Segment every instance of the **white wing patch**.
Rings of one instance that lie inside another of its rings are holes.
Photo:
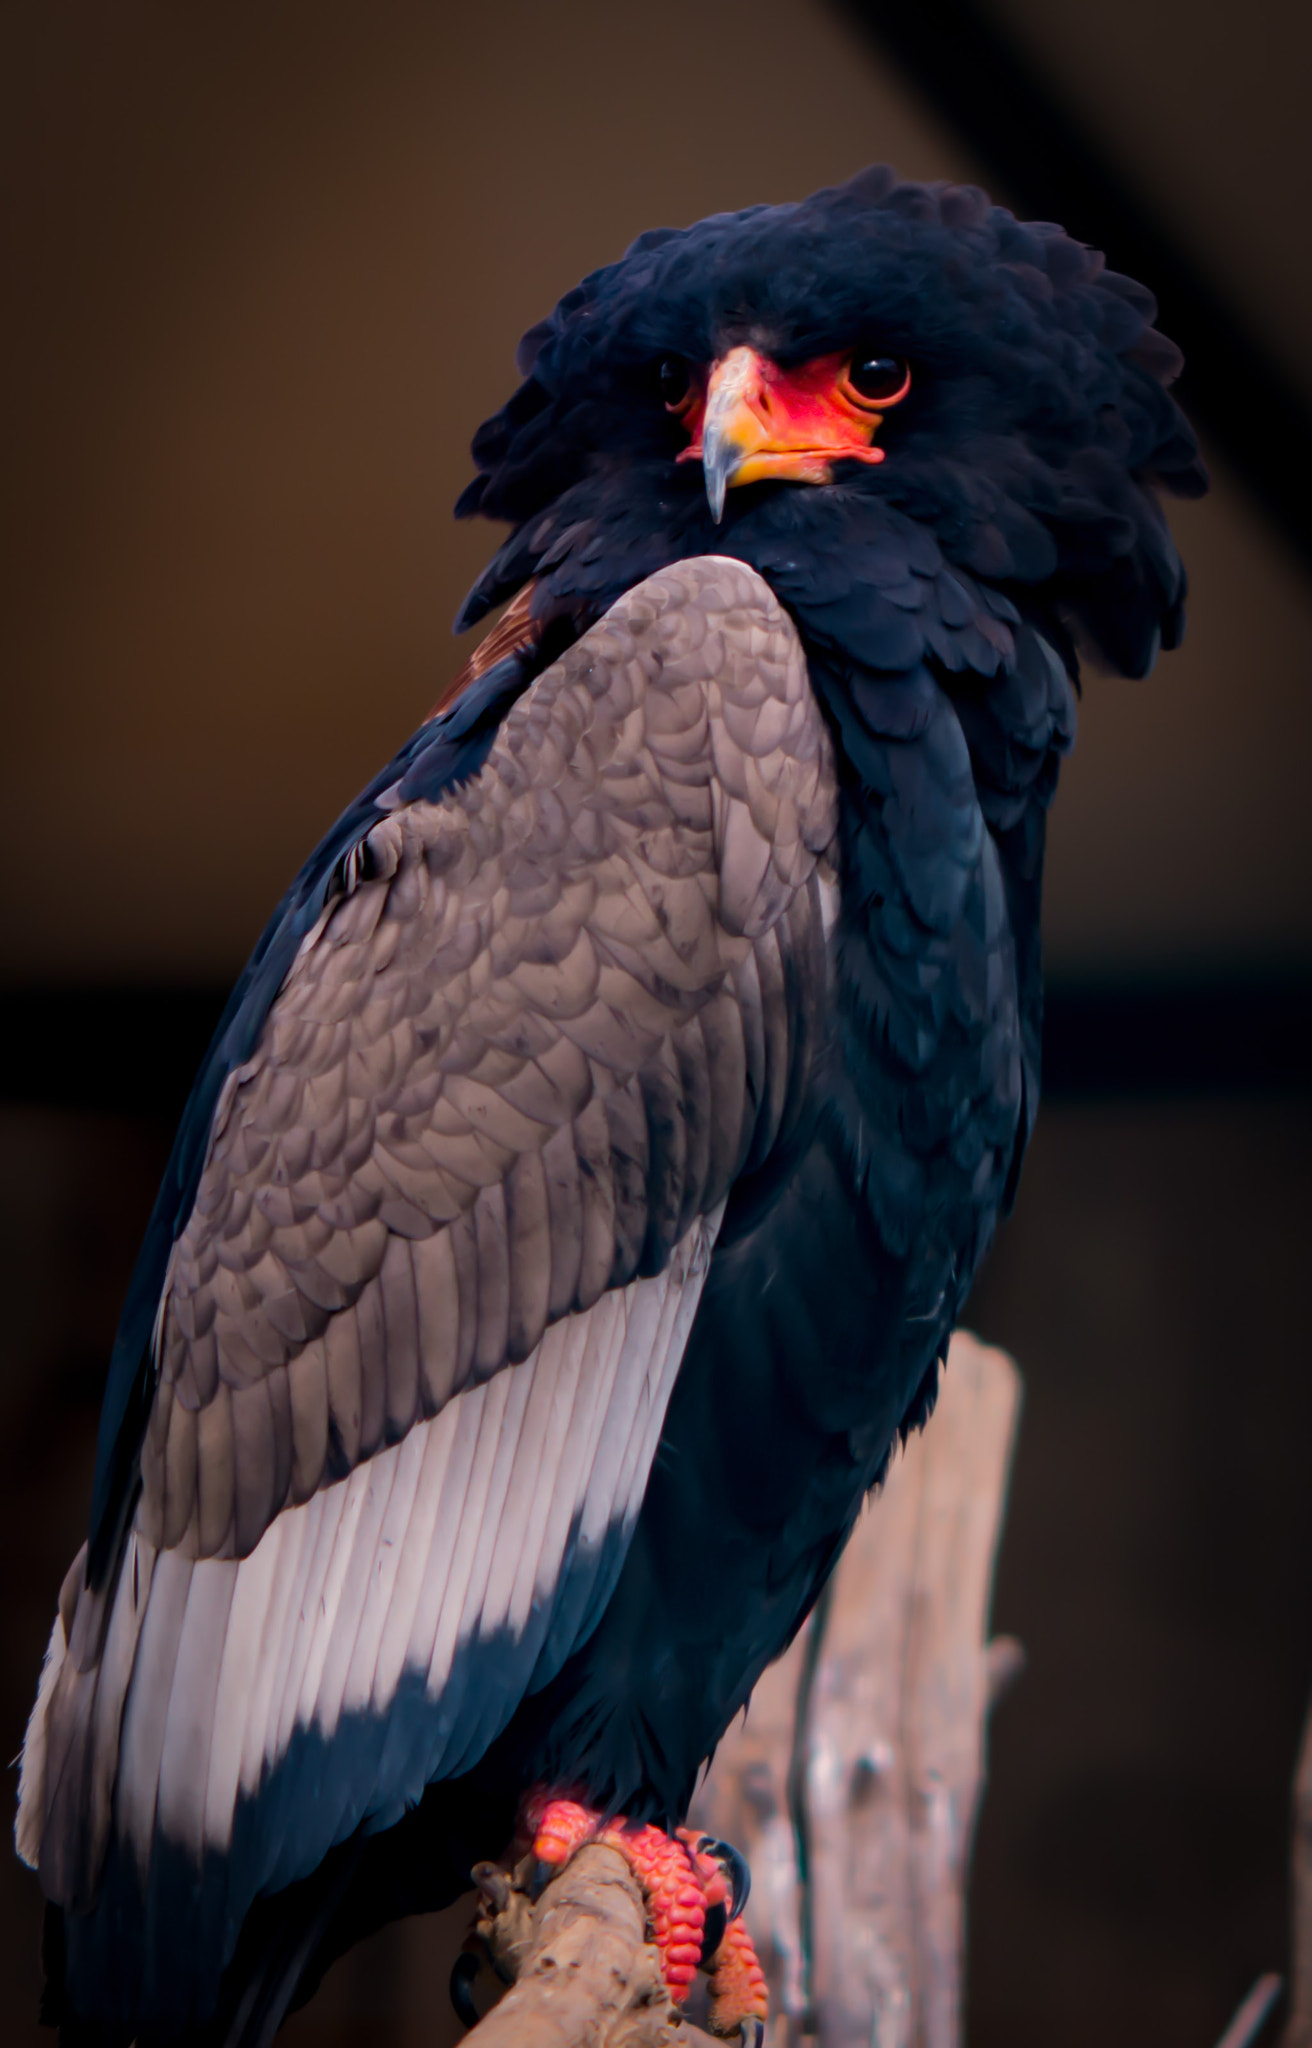
[[[257,1797],[303,1730],[332,1742],[346,1717],[367,1715],[384,1724],[404,1679],[421,1684],[429,1707],[380,1782],[334,1817],[334,1840],[377,1813],[417,1800],[428,1780],[470,1768],[532,1686],[546,1681],[561,1658],[551,1628],[566,1583],[579,1613],[596,1604],[598,1564],[610,1539],[628,1536],[639,1509],[723,1208],[692,1226],[662,1274],[604,1294],[590,1311],[555,1322],[527,1360],[458,1395],[436,1416],[304,1504],[281,1512],[244,1561],[152,1553],[136,1532],[116,1597],[110,1635],[120,1635],[136,1582],[135,1650],[123,1713],[115,1800],[120,1834],[133,1844],[144,1872],[157,1831],[195,1855],[229,1850],[238,1805]],[[520,1678],[503,1693],[477,1684],[477,1712],[461,1715],[460,1653],[494,1637],[506,1645]],[[48,1684],[43,1684],[27,1739],[23,1806],[38,1805]],[[270,1851],[279,1884],[313,1866],[327,1847],[306,1838]]]

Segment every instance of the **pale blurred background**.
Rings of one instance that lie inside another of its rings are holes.
[[[0,1272],[5,1312],[0,1398],[0,1737],[14,1755],[60,1576],[82,1533],[99,1381],[123,1286],[186,1083],[220,999],[286,881],[334,814],[417,723],[461,659],[448,625],[497,533],[450,520],[474,426],[508,394],[518,334],[643,227],[806,192],[882,158],[911,176],[975,178],[1012,197],[942,110],[931,66],[911,79],[859,16],[818,0],[674,0],[644,8],[582,0],[475,10],[413,0],[186,6],[32,0],[0,11],[0,135],[6,424],[0,551],[6,856],[0,864]],[[1258,1969],[1284,1967],[1286,1791],[1312,1666],[1312,1381],[1301,1305],[1308,1257],[1312,944],[1312,579],[1306,545],[1246,483],[1240,391],[1211,499],[1171,513],[1194,585],[1187,645],[1143,684],[1091,676],[1053,827],[1045,924],[1054,995],[1053,1083],[1020,1204],[971,1310],[977,1328],[1016,1350],[1029,1388],[995,1621],[1027,1642],[1031,1668],[999,1713],[972,1899],[971,2048],[1208,2043]],[[1312,406],[1312,155],[1306,118],[1312,15],[1282,0],[1231,10],[1216,0],[994,0],[981,10]],[[427,1931],[405,1929],[346,1963],[296,2028],[302,2043],[434,2041],[446,2024]],[[5,2039],[34,2043],[39,1913],[34,1881],[0,1860],[0,2011]]]

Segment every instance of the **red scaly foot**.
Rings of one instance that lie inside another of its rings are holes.
[[[765,1979],[750,1936],[741,1918],[729,1921],[720,1945],[707,1964],[710,1997],[709,2024],[711,2033],[728,2038],[738,2034],[750,2048],[760,2048],[769,2005]]]
[[[652,1825],[630,1825],[621,1816],[607,1820],[573,1800],[534,1793],[525,1802],[520,1829],[531,1841],[533,1855],[553,1869],[561,1869],[585,1843],[597,1842],[616,1850],[628,1864],[643,1894],[664,1981],[673,2004],[682,2005],[704,1960],[710,1976],[712,2028],[716,2033],[758,2039],[767,2010],[764,1979],[745,1927],[729,1915],[737,1906],[718,1844],[690,1829],[673,1836]],[[723,1932],[709,1960],[704,1957],[708,1913]]]

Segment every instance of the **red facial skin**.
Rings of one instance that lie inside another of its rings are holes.
[[[871,444],[885,412],[903,399],[911,387],[909,371],[900,389],[877,402],[862,398],[850,383],[851,351],[837,351],[787,369],[755,350],[739,346],[717,361],[703,378],[696,379],[687,397],[671,409],[691,436],[678,461],[702,460],[708,410],[717,414],[721,433],[743,450],[731,480],[735,484],[770,478],[819,483],[831,481],[833,461],[843,458],[874,464],[884,460],[885,450]]]

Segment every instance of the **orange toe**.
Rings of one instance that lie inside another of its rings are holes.
[[[596,1838],[601,1825],[600,1817],[575,1801],[563,1798],[551,1799],[535,1794],[524,1804],[523,1825],[532,1838],[532,1852],[540,1861],[561,1869],[584,1844]]]
[[[653,1941],[660,1957],[662,1974],[673,2003],[683,2004],[701,1961],[706,1905],[700,1878],[688,1849],[680,1840],[651,1825],[630,1828],[620,1820],[606,1825],[598,1838],[624,1856],[645,1896]]]
[[[730,1886],[720,1863],[701,1849],[702,1836],[685,1828],[672,1835],[653,1825],[630,1826],[622,1817],[607,1819],[573,1799],[535,1792],[523,1803],[520,1838],[530,1842],[533,1856],[552,1868],[561,1869],[584,1844],[596,1841],[616,1850],[628,1864],[643,1894],[653,1943],[658,1951],[663,1979],[673,2004],[683,2005],[702,1960],[708,1908],[730,1906]],[[709,1968],[713,2024],[716,2032],[732,2034],[745,2022],[764,2020],[767,2010],[764,1978],[742,1921],[730,1921]]]

